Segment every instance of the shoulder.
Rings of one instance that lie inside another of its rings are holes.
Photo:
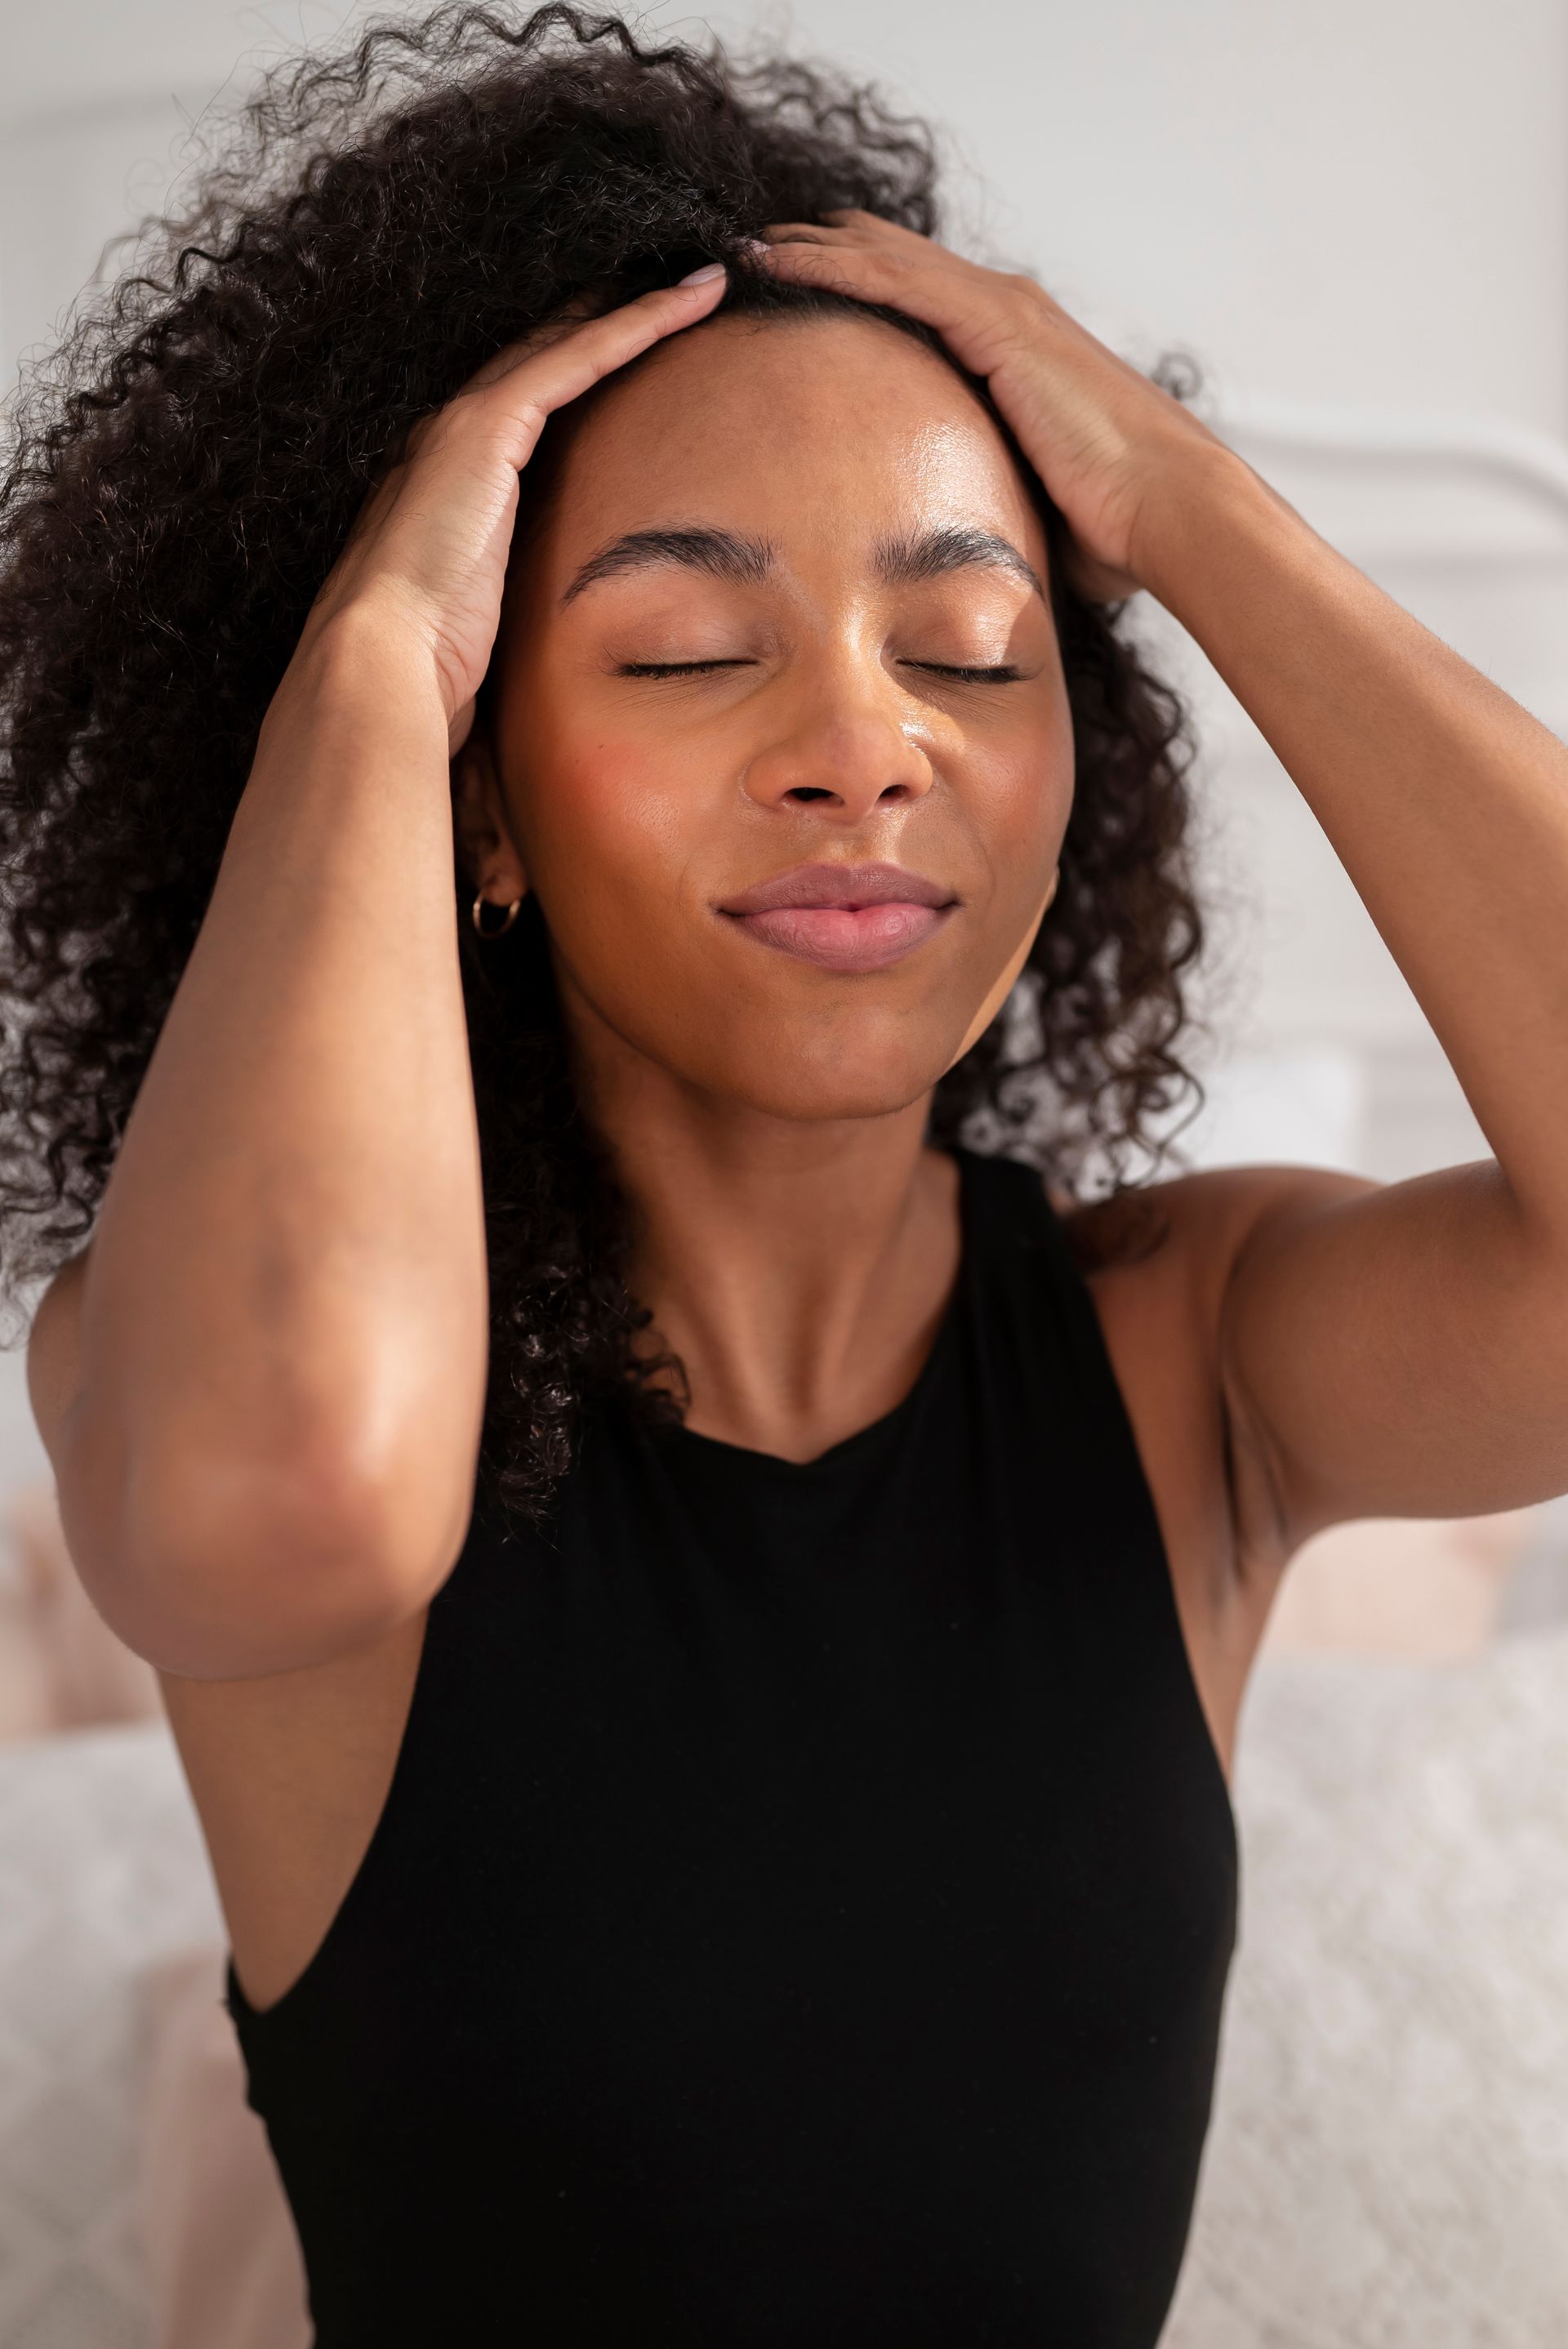
[[[1286,1164],[1259,1164],[1199,1170],[1083,1202],[1047,1182],[1047,1195],[1063,1226],[1076,1263],[1089,1280],[1114,1283],[1133,1276],[1139,1288],[1178,1281],[1216,1309],[1250,1244],[1265,1232],[1377,1186],[1367,1178],[1348,1172]]]

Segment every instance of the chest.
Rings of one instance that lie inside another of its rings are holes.
[[[310,2247],[352,2238],[339,2181],[373,2174],[392,2138],[415,2138],[428,2158],[418,2225],[452,2230],[453,2265],[483,2274],[496,2251],[459,2240],[470,2209],[501,2203],[541,2292],[614,2329],[634,2306],[648,2339],[666,2318],[684,2340],[1033,2341],[1074,2312],[1077,2337],[1147,2349],[1176,2272],[1201,2150],[1235,1909],[1229,1819],[1160,1617],[1130,1593],[1119,1652],[1106,1609],[1064,1595],[1099,1554],[989,1523],[974,1555],[955,1555],[945,1525],[899,1557],[900,1606],[851,1546],[808,1558],[730,1509],[710,1544],[673,1503],[662,1516],[640,1498],[636,1550],[590,1521],[552,1553],[474,1550],[434,1608],[398,1770],[369,1856],[319,1961],[292,1995],[284,2034],[260,2033],[255,2075]],[[309,2139],[291,2147],[289,2116],[309,2070]]]

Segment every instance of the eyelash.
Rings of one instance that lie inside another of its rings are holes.
[[[1019,680],[1024,672],[1009,666],[975,667],[913,662],[905,664],[956,681],[1002,684]],[[705,674],[720,669],[749,665],[743,661],[717,660],[704,662],[658,664],[649,663],[621,664],[618,673],[627,677],[653,678]]]

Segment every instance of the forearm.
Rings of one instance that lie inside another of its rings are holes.
[[[418,1515],[459,1508],[478,1442],[486,1366],[486,1271],[477,1136],[456,946],[445,717],[430,692],[366,643],[343,643],[297,659],[268,714],[203,924],[158,1041],[106,1191],[82,1293],[79,1428],[143,1514],[198,1506],[202,1489],[265,1492],[270,1479],[333,1512],[382,1488]]]
[[[1140,576],[1192,636],[1269,741],[1322,825],[1442,1044],[1535,1241],[1563,1254],[1568,1236],[1568,750],[1509,697],[1414,619],[1323,540],[1240,459],[1228,452],[1183,471],[1153,509],[1140,553]]]

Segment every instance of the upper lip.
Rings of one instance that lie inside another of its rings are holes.
[[[899,901],[942,907],[954,902],[954,892],[936,881],[893,864],[882,862],[846,864],[823,860],[800,864],[722,902],[719,911],[738,916],[788,907],[852,907]]]

